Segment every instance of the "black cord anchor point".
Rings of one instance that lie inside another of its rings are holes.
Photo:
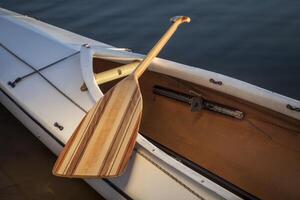
[[[21,81],[22,79],[23,78],[19,77],[13,81],[14,82],[9,81],[7,84],[11,86],[13,89],[15,87],[17,83]]]

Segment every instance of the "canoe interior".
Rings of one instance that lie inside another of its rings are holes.
[[[299,187],[300,183],[300,121],[238,98],[208,88],[154,72],[147,71],[139,80],[143,97],[143,114],[140,129],[140,133],[186,158],[248,192],[262,199],[300,199]],[[206,99],[241,110],[246,114],[243,120],[240,120],[213,112],[205,110],[198,112],[191,112],[190,107],[186,104],[168,98],[153,94],[152,89],[155,84],[186,93],[192,91],[196,92]],[[120,66],[121,64],[94,58],[94,72],[96,73]],[[101,90],[105,92],[120,80],[100,85]]]

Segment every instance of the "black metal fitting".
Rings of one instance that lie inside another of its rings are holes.
[[[21,81],[22,79],[23,78],[19,77],[13,81],[14,82],[9,81],[7,84],[11,86],[13,89],[15,87],[17,83]]]
[[[214,84],[221,85],[223,84],[222,81],[217,81],[211,78],[209,81]]]
[[[65,128],[57,122],[55,122],[54,125],[56,127],[61,131]]]

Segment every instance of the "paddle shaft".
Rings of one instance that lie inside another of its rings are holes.
[[[136,61],[132,63],[130,63],[120,67],[96,74],[95,77],[97,84],[100,84],[126,76],[132,73],[132,71],[136,79],[140,77],[150,64],[154,58],[158,55],[161,50],[171,37],[177,29],[180,24],[185,22],[188,23],[190,22],[190,17],[180,16],[179,17],[175,17],[170,20],[174,23],[172,25],[168,30],[156,44],[150,51],[147,55],[144,60],[140,61]],[[87,88],[85,84],[84,83],[81,87],[82,92],[87,90]]]
[[[185,16],[179,16],[181,17],[176,17],[171,19],[171,20],[173,23],[169,29],[167,31],[149,52],[146,57],[139,65],[133,73],[133,74],[137,80],[143,73],[145,71],[152,61],[159,53],[163,47],[168,41],[175,32],[180,24],[184,23],[188,23],[190,22],[190,18]]]
[[[133,73],[121,81],[109,90],[95,105],[87,114],[76,129],[61,153],[53,169],[54,174],[59,176],[88,178],[103,178],[121,175],[124,171],[127,165],[135,144],[142,114],[142,96],[139,85],[138,79],[147,68],[176,30],[181,23],[190,21],[189,17],[177,17],[172,20],[173,24],[149,53],[143,61]]]

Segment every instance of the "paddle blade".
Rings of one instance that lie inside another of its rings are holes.
[[[113,88],[106,93],[103,97],[88,113],[77,128],[58,158],[53,169],[53,174],[59,176],[86,178],[103,178],[121,175],[126,167],[135,144],[140,122],[142,110],[142,98],[137,81],[131,75],[120,82]]]

